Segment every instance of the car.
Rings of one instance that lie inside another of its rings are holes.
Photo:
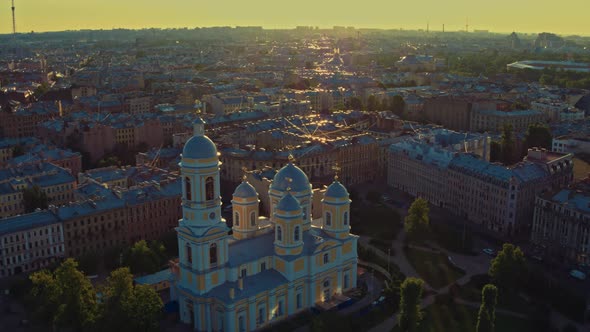
[[[490,256],[494,256],[495,255],[495,251],[494,250],[489,248],[485,248],[484,250],[483,248],[483,252],[488,255]]]
[[[579,280],[585,280],[586,278],[586,274],[581,271],[577,270],[573,269],[575,270],[571,270],[569,274],[574,278],[578,279]]]

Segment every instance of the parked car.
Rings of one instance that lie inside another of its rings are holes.
[[[491,256],[495,256],[495,252],[494,250],[489,248],[485,248],[484,250],[483,248],[483,252],[488,255]]]
[[[579,280],[585,280],[586,278],[586,274],[581,271],[575,269],[570,271],[570,276],[571,276]]]

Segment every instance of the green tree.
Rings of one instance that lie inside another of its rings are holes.
[[[107,279],[106,284],[102,291],[103,295],[103,299],[101,307],[101,312],[102,316],[101,323],[102,330],[106,331],[113,330],[129,330],[130,327],[128,314],[127,310],[130,305],[131,298],[133,295],[133,277],[129,269],[125,267],[112,271]]]
[[[379,103],[377,99],[374,95],[370,95],[367,100],[367,110],[370,111],[374,111],[378,110],[379,106]]]
[[[515,160],[515,151],[514,147],[515,143],[513,137],[513,130],[512,125],[508,124],[503,127],[503,131],[501,139],[502,162],[507,165],[512,164]]]
[[[126,253],[123,260],[125,266],[129,266],[132,273],[137,274],[150,273],[154,273],[160,270],[166,261],[166,252],[164,246],[159,242],[153,241],[148,244],[144,239],[135,243]]]
[[[527,148],[534,148],[532,147],[551,149],[552,143],[553,138],[550,130],[548,126],[543,124],[530,124],[525,135],[525,142]]]
[[[398,95],[396,95],[391,98],[390,109],[393,113],[401,117],[404,113],[405,109],[405,102],[402,96]]]
[[[490,161],[493,162],[502,162],[503,158],[502,157],[502,146],[500,142],[496,141],[491,141],[490,148]]]
[[[360,98],[355,96],[352,96],[348,101],[348,107],[349,107],[354,110],[356,110],[358,111],[362,109],[362,102]]]
[[[152,287],[141,285],[133,286],[133,276],[128,268],[119,268],[111,273],[103,290],[102,319],[101,329],[105,331],[125,330],[132,331],[158,331],[159,323],[162,313],[163,304],[161,299]]]
[[[114,156],[109,156],[111,157],[106,157],[98,161],[97,166],[98,168],[113,166],[120,166],[121,164],[121,162],[118,157]]]
[[[428,203],[425,199],[421,198],[416,198],[410,207],[408,211],[408,215],[404,218],[404,227],[409,240],[423,240],[428,234],[430,230],[429,215],[429,207]]]
[[[499,287],[504,290],[510,291],[514,290],[524,270],[525,262],[524,255],[520,248],[509,243],[505,243],[502,249],[498,252],[497,256],[493,259],[489,270],[489,274],[493,282]]]
[[[421,300],[424,284],[423,280],[415,278],[406,278],[400,287],[400,304],[399,323],[402,331],[409,332],[417,331],[419,325],[422,318],[421,306]]]
[[[161,299],[154,289],[146,285],[136,285],[134,289],[133,296],[130,301],[128,310],[131,324],[131,331],[155,332],[159,331],[159,322],[162,316],[163,304]]]
[[[29,277],[33,283],[31,294],[37,300],[35,312],[49,321],[58,327],[72,328],[76,330],[88,330],[93,327],[98,315],[98,310],[95,291],[91,283],[79,269],[76,261],[70,258],[64,261],[53,273],[46,271],[36,272]]]
[[[23,201],[26,213],[30,213],[35,211],[37,209],[48,209],[48,199],[47,194],[43,191],[41,189],[38,185],[34,185],[34,186],[23,189]]]
[[[498,291],[497,287],[491,284],[484,285],[482,292],[482,302],[479,311],[478,315],[478,319],[476,328],[476,332],[493,332],[495,329],[495,310],[497,302]]]
[[[25,151],[23,146],[19,144],[12,148],[12,157],[15,158],[24,155]]]

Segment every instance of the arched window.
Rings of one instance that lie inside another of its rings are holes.
[[[213,200],[215,195],[214,192],[214,181],[213,177],[208,177],[205,182],[206,200],[208,201]]]
[[[212,243],[210,246],[209,251],[210,265],[212,266],[216,265],[218,260],[217,257],[217,245],[216,243]]]
[[[331,218],[331,214],[330,212],[326,212],[325,219],[326,219],[325,221],[325,225],[327,226],[331,226],[332,224]]]
[[[300,240],[300,227],[298,226],[296,226],[294,230],[294,241],[297,242]]]
[[[191,264],[192,262],[192,252],[190,244],[187,243],[185,247],[186,253],[186,259],[187,263]]]
[[[238,212],[234,212],[234,224],[235,226],[239,226],[240,222],[240,216]]]
[[[250,222],[251,226],[256,226],[256,214],[253,210],[250,214]]]
[[[185,196],[186,200],[192,200],[192,190],[191,181],[189,177],[185,177]]]
[[[276,231],[276,240],[278,241],[282,241],[282,230],[281,226],[277,226]]]
[[[329,254],[327,253],[326,252],[323,256],[323,263],[325,264],[329,263]]]
[[[343,221],[344,225],[348,225],[349,224],[348,211],[345,211],[343,215]]]
[[[303,211],[302,209],[303,215],[303,219],[304,221],[307,220],[307,207],[303,207]]]

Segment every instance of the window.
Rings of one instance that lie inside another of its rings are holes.
[[[303,219],[304,221],[307,220],[307,207],[303,207],[302,214],[303,212]]]
[[[236,212],[234,214],[234,222],[235,226],[239,226],[240,221],[239,214],[240,213]]]
[[[326,252],[323,256],[323,263],[325,264],[329,263],[329,254],[327,253]]]
[[[262,272],[266,270],[266,262],[262,262],[260,266],[260,271]]]
[[[348,211],[346,211],[345,213],[344,211],[343,217],[343,221],[344,225],[348,225],[349,222],[348,217]]]
[[[297,309],[301,309],[302,307],[302,294],[300,293],[299,292],[296,296],[296,307]]]
[[[247,269],[245,268],[241,270],[241,274],[240,278],[245,278],[247,275]]]
[[[191,249],[191,245],[187,243],[186,246],[186,262],[190,264],[193,262],[193,253]]]
[[[283,300],[280,300],[278,303],[278,316],[282,316],[284,313],[284,309]]]
[[[294,230],[294,241],[297,242],[300,240],[300,227],[298,226],[296,226]]]
[[[325,224],[326,226],[330,226],[332,225],[331,218],[331,214],[330,212],[326,212],[325,220]]]
[[[277,226],[276,233],[276,240],[278,241],[282,241],[282,230],[281,226]]]
[[[348,273],[345,273],[344,278],[344,289],[348,289],[349,287],[349,277]]]
[[[239,324],[238,322],[239,328],[239,332],[244,332],[246,331],[245,326],[244,316],[239,316]]]
[[[214,181],[213,177],[208,177],[205,182],[206,196],[206,200],[209,201],[214,199]]]
[[[191,181],[189,177],[185,177],[185,194],[186,200],[192,200],[192,194]]]
[[[265,320],[265,311],[264,307],[259,307],[258,312],[258,324],[260,325],[264,324]]]
[[[213,266],[217,264],[217,259],[218,261],[217,254],[217,245],[218,244],[214,243],[210,245],[209,251],[210,265]]]
[[[251,226],[256,226],[256,214],[253,210],[250,214],[250,222]]]

